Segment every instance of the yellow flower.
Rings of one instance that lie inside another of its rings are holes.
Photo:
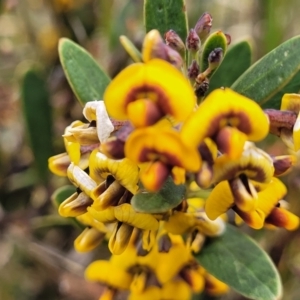
[[[243,153],[239,159],[231,160],[225,155],[218,157],[215,161],[213,168],[213,182],[216,183],[226,180],[228,180],[231,191],[229,193],[233,195],[235,204],[237,205],[239,209],[246,212],[254,209],[257,201],[257,193],[253,185],[252,181],[263,183],[269,183],[274,175],[274,170],[273,161],[269,155],[249,142],[246,142]],[[223,182],[215,188],[209,198],[215,197],[214,195],[222,191],[221,187],[227,184]],[[220,194],[217,196],[225,199],[228,196]]]
[[[164,223],[164,228],[169,232],[175,234],[193,233],[196,229],[200,233],[206,236],[217,236],[221,235],[224,231],[225,225],[224,221],[220,218],[214,221],[210,220],[207,216],[205,212],[203,211],[204,203],[203,199],[197,198],[188,199],[189,207],[187,212],[174,211],[172,215]]]
[[[94,208],[100,209],[104,209],[112,205],[117,205],[121,201],[122,203],[129,202],[132,195],[138,191],[139,171],[137,164],[126,158],[119,160],[110,159],[96,149],[91,154],[89,163],[90,175],[95,181],[99,183],[91,192],[90,196],[94,201]]]
[[[154,59],[144,64],[138,63],[131,65],[125,69],[110,83],[105,92],[104,99],[108,113],[114,118],[118,120],[124,120],[128,119],[137,127],[142,127],[151,125],[155,123],[165,115],[170,115],[177,121],[184,121],[193,110],[195,103],[195,98],[193,90],[189,83],[181,73],[168,63],[159,59]]]
[[[266,220],[276,206],[279,201],[283,198],[287,191],[285,185],[278,179],[274,177],[268,184],[261,184],[254,182],[252,182],[254,188],[257,194],[257,198],[256,205],[252,209],[248,211],[244,211],[236,204],[235,199],[232,193],[228,182],[224,181],[220,183],[215,187],[210,195],[206,201],[205,208],[207,214],[209,218],[213,220],[231,208],[251,227],[257,229],[262,228]]]
[[[111,237],[109,241],[109,247],[110,251],[114,254],[120,254],[125,251],[128,244],[134,228],[138,228],[144,230],[152,230],[154,231],[158,229],[159,222],[150,214],[143,213],[139,213],[135,212],[130,204],[126,203],[113,207],[112,206],[104,210],[99,211],[92,207],[89,207],[88,210],[94,218],[100,222],[105,223],[116,223]]]
[[[171,172],[174,166],[182,168],[186,170],[196,172],[200,167],[200,157],[196,149],[186,146],[181,140],[178,132],[170,128],[161,128],[154,126],[150,126],[150,127],[137,129],[130,135],[125,145],[125,155],[130,159],[137,164],[147,162],[152,162],[141,174],[141,180],[145,188],[151,191],[159,190]]]
[[[269,130],[269,126],[268,119],[258,104],[251,100],[227,88],[225,89],[218,89],[209,94],[205,100],[199,106],[198,110],[191,115],[183,125],[181,132],[182,137],[184,142],[195,147],[199,147],[206,137],[212,138],[221,152],[225,153],[231,158],[238,158],[242,152],[245,140],[258,141],[264,138],[267,134]]]

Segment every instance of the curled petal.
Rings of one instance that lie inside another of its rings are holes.
[[[108,232],[108,230],[105,225],[101,222],[100,222],[93,217],[89,212],[86,212],[86,213],[76,217],[77,220],[81,223],[89,227],[93,227],[97,229],[97,230],[101,232],[106,233]]]
[[[233,207],[234,210],[238,215],[246,224],[252,228],[257,229],[261,229],[264,225],[265,218],[265,214],[259,209],[258,209],[248,212],[241,211],[238,207]]]
[[[271,181],[263,190],[259,191],[258,195],[259,199],[258,200],[257,209],[261,210],[265,216],[269,215],[272,210],[281,199],[283,199],[287,192],[287,189],[285,185],[278,179],[274,177],[273,177]]]
[[[96,101],[87,102],[83,110],[83,113],[86,119],[90,121],[90,122],[94,120],[96,121],[96,129],[98,138],[100,141],[102,143],[106,141],[110,135],[114,130],[114,126],[108,115],[104,102],[96,100]]]
[[[296,162],[296,156],[294,155],[284,155],[280,156],[277,156],[272,158],[275,171],[274,172],[274,176],[279,176],[284,175],[291,170],[292,166],[294,166]]]
[[[88,125],[83,126],[85,127],[77,127],[69,130],[69,133],[63,135],[64,139],[69,142],[69,143],[74,141],[81,145],[91,145],[99,143],[99,140],[97,134],[96,127],[88,127]]]
[[[95,228],[91,227],[93,228],[85,228],[83,232],[75,239],[74,244],[74,248],[79,252],[88,252],[92,250],[98,246],[103,240],[105,236],[105,233],[99,231]]]
[[[120,222],[126,223],[129,224],[134,227],[146,230],[157,230],[158,228],[159,223],[151,214],[141,213],[135,212],[131,205],[126,203],[121,205],[114,207],[114,212],[116,219]]]
[[[114,207],[109,207],[104,210],[99,211],[92,207],[88,207],[87,209],[91,216],[100,222],[105,223],[109,223],[116,222],[117,220],[114,213]]]
[[[299,217],[295,215],[287,210],[281,207],[274,207],[273,209],[266,219],[266,223],[269,224],[275,225],[277,227],[282,227],[288,230],[294,230],[298,228],[299,226]]]
[[[67,176],[67,172],[68,168],[71,163],[71,161],[69,155],[66,153],[63,153],[56,155],[49,158],[48,161],[48,166],[51,172],[58,176]]]
[[[92,174],[97,174],[105,178],[110,173],[122,186],[128,190],[134,195],[138,190],[139,172],[138,166],[133,162],[130,159],[126,158],[119,160],[110,159],[100,152],[94,149],[90,157],[90,169]]]
[[[70,181],[82,191],[89,196],[91,192],[96,186],[97,185],[95,181],[85,172],[77,166],[72,163],[71,163],[69,167],[68,168],[68,177]]]
[[[229,183],[232,194],[233,195],[235,204],[237,205],[240,210],[245,211],[245,212],[254,210],[256,207],[258,196],[255,188],[251,182],[249,181],[245,175],[242,175],[230,181]]]
[[[119,222],[115,224],[115,226],[112,234],[110,238],[108,246],[111,253],[115,255],[119,255],[123,253],[126,249],[128,244],[129,244],[130,238],[132,234],[134,227],[125,223]]]
[[[125,191],[125,189],[119,182],[115,180],[112,184],[110,184],[108,188],[104,191],[100,193],[98,187],[94,190],[92,191],[91,195],[92,199],[93,197],[94,203],[93,207],[100,210],[103,210],[109,207],[109,206],[113,206],[117,205],[119,201],[122,197]],[[102,185],[99,186],[102,187]]]
[[[105,92],[104,99],[108,112],[111,116],[119,120],[126,120],[128,116],[127,113],[127,107],[130,102],[141,99],[147,99],[157,103],[165,115],[171,115],[177,121],[184,121],[192,111],[195,104],[195,96],[192,88],[182,74],[171,65],[163,60],[158,59],[154,59],[144,64],[138,63],[130,66],[125,69],[110,83]]]
[[[197,146],[207,137],[215,136],[221,128],[229,125],[236,128],[248,136],[249,141],[258,141],[264,138],[268,134],[269,128],[269,124],[268,119],[259,105],[255,102],[227,88],[225,89],[218,89],[209,94],[207,98],[201,104],[196,112],[192,114],[182,127],[181,133],[184,141],[192,145]]]
[[[61,216],[66,217],[74,217],[78,216],[87,212],[87,207],[91,205],[94,201],[88,196],[84,193],[82,192],[80,193],[75,193],[61,203],[58,211]]]
[[[85,271],[85,276],[88,280],[92,281],[96,281],[117,289],[125,289],[123,290],[129,289],[132,280],[132,276],[130,273],[116,265],[115,265],[108,261],[104,260],[98,260],[93,262],[89,265]]]

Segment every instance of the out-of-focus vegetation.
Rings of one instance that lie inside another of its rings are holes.
[[[50,199],[52,192],[58,187],[66,183],[66,179],[52,176],[47,169],[47,156],[63,152],[63,143],[61,136],[66,126],[73,120],[82,118],[81,109],[67,83],[58,60],[57,44],[60,37],[69,37],[87,49],[112,77],[130,61],[119,42],[119,36],[124,33],[140,48],[144,32],[142,21],[142,0],[123,1],[77,0],[1,0],[0,5],[0,194],[0,300],[67,299],[97,299],[101,291],[100,286],[85,282],[82,275],[85,266],[95,257],[108,257],[107,247],[102,247],[86,255],[76,253],[73,249],[73,241],[79,231],[72,223],[59,217]],[[297,0],[288,0],[241,1],[235,0],[204,1],[186,0],[190,26],[194,25],[201,14],[205,11],[212,13],[214,30],[221,29],[231,35],[233,44],[248,36],[254,45],[255,60],[289,38],[300,34],[299,4]],[[298,299],[299,292],[300,260],[299,252],[300,236],[298,232],[275,231],[262,236],[258,231],[255,236],[269,252],[281,272],[285,289],[284,299]],[[296,166],[295,170],[284,178],[289,188],[289,199],[293,211],[300,216],[299,194],[300,190],[300,167]],[[281,143],[270,139],[269,151],[273,154],[283,153]],[[234,299],[234,295],[230,295],[225,299]],[[25,103],[24,98],[31,100]]]

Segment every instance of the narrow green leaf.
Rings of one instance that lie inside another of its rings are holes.
[[[267,54],[254,64],[241,76],[235,81],[231,87],[234,90],[254,100],[264,107],[275,108],[279,108],[278,98],[272,98],[276,94],[286,86],[300,70],[300,57],[299,53],[300,43],[300,36],[297,36],[285,42]]]
[[[224,87],[230,87],[237,79],[240,76],[251,66],[252,54],[251,44],[247,41],[243,41],[236,44],[229,48],[221,64],[217,69],[213,75],[212,75],[210,80],[208,94],[212,91],[217,88]]]
[[[108,76],[97,63],[94,59],[86,50],[70,40],[65,38],[61,38],[59,44],[59,54],[61,63],[68,81],[72,89],[79,101],[82,105],[90,101],[97,100],[102,100],[104,92],[111,79]]]
[[[218,31],[213,33],[208,37],[203,46],[202,55],[201,54],[200,66],[201,72],[203,72],[207,69],[209,65],[208,60],[209,55],[214,49],[218,48],[222,48],[223,50],[223,55],[225,55],[227,48],[227,39],[225,35],[222,31]],[[209,75],[211,76],[217,70],[215,70]]]
[[[211,274],[227,284],[241,294],[246,297],[257,300],[274,300],[279,299],[282,293],[282,289],[280,277],[276,269],[268,255],[250,237],[231,225],[227,225],[225,233],[221,237],[209,239],[199,254],[196,255],[196,258],[203,267]]]
[[[48,165],[48,158],[53,155],[52,146],[52,122],[51,107],[49,101],[49,94],[47,89],[45,80],[37,72],[30,70],[24,76],[22,84],[22,98],[24,115],[27,125],[28,135],[32,151],[35,159],[35,163],[40,177],[42,181],[46,182],[49,174]]]
[[[184,185],[175,185],[171,177],[169,177],[160,191],[156,193],[147,192],[143,191],[133,196],[131,203],[133,207],[137,212],[150,213],[160,213],[165,212],[179,205],[184,198],[186,189]]]
[[[286,86],[285,86],[276,94],[268,101],[261,106],[264,108],[270,108],[271,103],[272,105],[272,107],[279,108],[281,104],[281,100],[284,94],[287,93],[298,93],[300,90],[300,71],[298,71],[295,76],[291,79]]]
[[[186,6],[184,0],[144,0],[144,20],[146,31],[147,32],[153,29],[157,29],[163,37],[168,30],[173,29],[181,38],[184,42],[186,40],[188,29],[187,23]]]

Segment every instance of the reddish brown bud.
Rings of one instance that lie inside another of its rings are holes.
[[[185,45],[184,43],[177,33],[173,30],[169,30],[165,35],[165,41],[167,45],[181,54],[183,54],[185,50]]]
[[[186,41],[186,45],[187,49],[191,51],[196,52],[200,49],[201,42],[199,37],[194,29],[190,29],[190,31],[187,37]]]
[[[199,37],[202,43],[205,39],[206,39],[210,32],[212,25],[212,17],[209,13],[205,12],[198,20],[195,26],[195,30]]]
[[[188,76],[190,79],[194,79],[197,78],[198,75],[200,70],[199,66],[196,60],[193,60],[191,64],[188,69]]]

